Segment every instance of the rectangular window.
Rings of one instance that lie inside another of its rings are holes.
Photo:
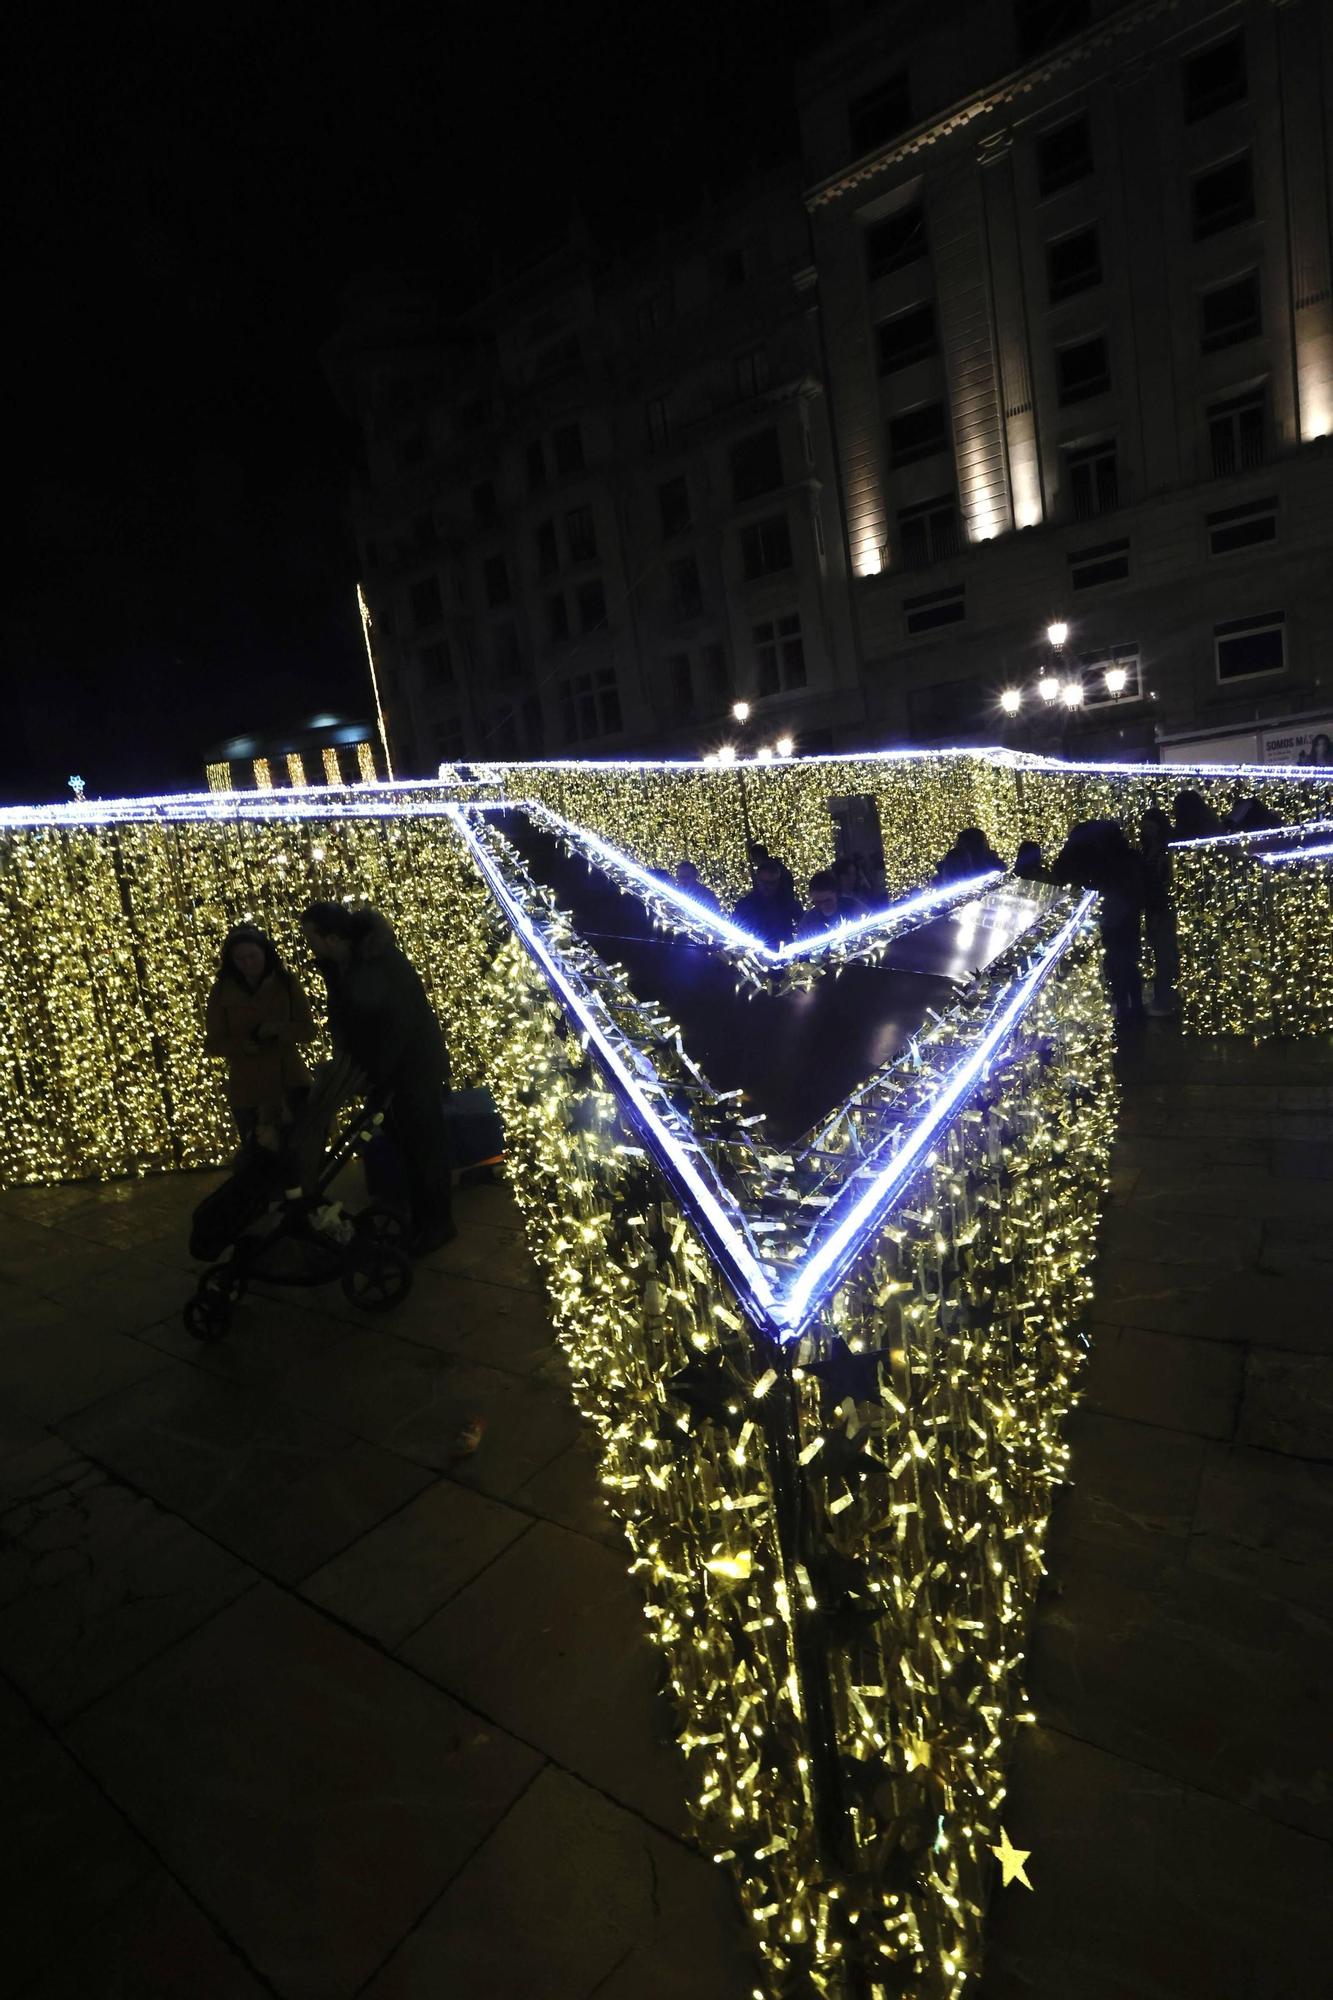
[[[1098,336],[1056,350],[1056,365],[1058,396],[1061,405],[1068,405],[1105,393],[1110,387],[1109,362],[1105,338]]]
[[[1255,212],[1252,158],[1246,153],[1196,176],[1191,183],[1191,216],[1193,237],[1197,242],[1252,218]]]
[[[1089,123],[1086,114],[1079,113],[1037,138],[1036,151],[1038,190],[1043,198],[1088,177],[1094,169]]]
[[[570,561],[574,563],[582,563],[596,559],[597,549],[594,519],[591,506],[585,505],[567,512],[565,519],[566,539]]]
[[[1256,467],[1264,462],[1266,457],[1265,388],[1261,384],[1243,394],[1211,405],[1207,411],[1212,467],[1215,477]]]
[[[703,645],[701,656],[704,678],[710,699],[715,706],[723,706],[730,692],[730,677],[728,673],[724,646],[716,641]]]
[[[1222,683],[1259,676],[1285,671],[1285,613],[1273,612],[1256,617],[1228,621],[1214,626],[1214,636],[1217,678]]]
[[[898,517],[898,544],[900,563],[905,567],[920,567],[955,556],[960,552],[961,540],[956,502],[952,493],[900,510]]]
[[[418,650],[418,661],[422,679],[426,686],[441,689],[451,689],[454,684],[454,672],[451,651],[448,641],[440,640]]]
[[[527,479],[530,492],[536,493],[544,490],[547,480],[547,475],[544,446],[542,440],[538,439],[529,443],[526,449]]]
[[[570,628],[567,603],[563,592],[558,592],[547,598],[547,614],[548,630],[552,642],[562,642],[570,637]]]
[[[1087,26],[1090,18],[1090,0],[1015,0],[1014,9],[1017,54],[1020,62],[1025,62],[1069,39]]]
[[[1221,555],[1275,541],[1277,536],[1277,497],[1272,495],[1209,513],[1206,517],[1211,555]]]
[[[775,427],[735,443],[730,452],[733,500],[739,504],[783,486],[783,469],[779,436]]]
[[[1102,283],[1102,273],[1098,228],[1093,224],[1046,245],[1048,296],[1053,304]]]
[[[885,144],[905,130],[911,122],[908,72],[901,69],[866,93],[852,101],[849,107],[850,140],[853,157],[857,157]]]
[[[683,617],[698,616],[702,610],[702,593],[698,566],[694,557],[690,556],[674,561],[670,566],[670,575],[674,607],[677,615]]]
[[[1130,544],[1128,537],[1068,554],[1072,590],[1084,590],[1126,580],[1130,572]]]
[[[572,677],[561,685],[559,693],[562,728],[566,744],[619,732],[622,727],[620,703],[614,670],[606,668]]]
[[[521,656],[517,630],[512,622],[506,621],[496,626],[493,637],[495,665],[499,675],[507,680],[515,678],[521,673]]]
[[[1084,706],[1090,708],[1140,700],[1143,693],[1138,645],[1132,642],[1123,643],[1079,656],[1080,676],[1084,691]]]
[[[576,422],[557,428],[552,434],[552,445],[557,473],[563,476],[584,470],[584,454],[580,426]]]
[[[761,393],[769,384],[769,361],[767,347],[760,345],[737,356],[735,367],[736,391],[739,400],[749,400]]]
[[[871,224],[866,230],[865,243],[867,278],[871,281],[907,267],[923,258],[928,252],[924,212],[921,202],[917,201]]]
[[[1248,92],[1243,31],[1238,31],[1185,58],[1182,63],[1184,114],[1187,123],[1196,122],[1229,104],[1243,100]]]
[[[483,565],[483,575],[486,600],[489,608],[497,608],[511,603],[511,591],[505,556],[501,553],[485,558]]]
[[[1118,462],[1114,440],[1107,440],[1065,451],[1064,457],[1071,514],[1077,519],[1085,519],[1116,509],[1119,504]]]
[[[788,523],[785,516],[779,515],[749,526],[742,532],[741,541],[744,573],[746,578],[752,580],[762,576],[787,570],[792,567],[792,550]]]
[[[1259,282],[1257,272],[1250,272],[1243,277],[1203,293],[1200,302],[1200,346],[1203,353],[1214,352],[1257,336],[1262,330]]]
[[[694,696],[691,664],[688,654],[680,653],[670,656],[668,663],[673,718],[690,718],[694,712]]]
[[[692,518],[688,481],[682,476],[665,482],[658,487],[658,497],[663,537],[669,540],[689,529]]]
[[[409,588],[409,601],[413,625],[418,629],[440,621],[442,614],[442,602],[439,578],[434,574],[415,581]]]
[[[890,463],[896,468],[947,450],[948,438],[944,403],[937,401],[914,409],[890,420],[887,427]]]
[[[480,526],[492,526],[498,521],[498,505],[496,491],[492,481],[483,481],[474,486],[472,490],[472,505],[475,521]]]
[[[672,425],[669,398],[659,397],[649,401],[646,412],[648,433],[651,447],[659,450],[665,448],[671,437]]]
[[[755,653],[757,694],[761,697],[804,688],[806,684],[806,668],[799,614],[790,614],[758,623],[751,630]]]
[[[555,526],[553,520],[548,519],[538,524],[536,535],[538,575],[544,577],[554,574],[559,569],[559,558]]]
[[[594,578],[579,584],[576,591],[581,632],[587,634],[604,625],[606,618],[606,605],[604,587],[601,579]]]
[[[904,311],[879,324],[877,331],[878,368],[881,375],[894,372],[938,352],[934,306],[927,302]]]
[[[903,599],[903,607],[906,630],[910,634],[918,634],[964,620],[966,615],[964,586],[960,586]]]

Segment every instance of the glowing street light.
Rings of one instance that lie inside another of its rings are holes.
[[[1045,703],[1054,703],[1060,696],[1060,683],[1057,677],[1053,675],[1044,675],[1038,682],[1038,692]]]
[[[1084,690],[1082,684],[1073,680],[1064,685],[1061,695],[1064,705],[1071,710],[1081,707],[1084,700]]]
[[[762,764],[771,762],[774,755],[773,749],[766,744],[758,748],[755,753],[755,761]]]
[[[1046,637],[1049,644],[1057,650],[1063,647],[1068,637],[1069,629],[1067,622],[1058,619],[1047,626]]]
[[[787,759],[793,755],[795,746],[793,738],[789,735],[785,735],[777,739],[775,746],[777,756],[781,759]]]
[[[737,700],[732,707],[731,714],[738,723],[743,724],[748,721],[751,713],[751,704],[744,700]]]
[[[1117,698],[1125,692],[1128,684],[1128,670],[1122,666],[1112,666],[1105,670],[1104,678],[1107,691],[1110,695]]]
[[[999,699],[1000,707],[1004,713],[1011,716],[1019,713],[1022,705],[1022,695],[1020,689],[1010,688],[1003,691]]]
[[[719,765],[728,766],[733,765],[738,757],[735,744],[728,743],[719,747],[716,753],[716,760]]]

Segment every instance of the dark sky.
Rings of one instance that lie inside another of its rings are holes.
[[[429,27],[416,9],[148,7],[75,11],[29,4],[11,47],[7,118],[15,139],[9,328],[21,351],[10,363],[10,483],[18,508],[5,589],[0,798],[55,798],[76,770],[94,795],[202,782],[201,751],[218,738],[329,707],[364,714],[367,697],[345,508],[360,446],[324,383],[318,356],[347,278],[370,269],[426,269],[464,305],[491,259],[577,206],[601,236],[626,243],[691,210],[705,181],[718,186],[795,148],[791,64],[819,33],[823,9],[793,0],[679,0],[679,4],[441,6]]]

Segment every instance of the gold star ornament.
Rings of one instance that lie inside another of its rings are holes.
[[[1018,1850],[1011,1845],[1007,1831],[1001,1826],[1001,1844],[990,1848],[1001,1864],[1003,1885],[1008,1887],[1015,1879],[1031,1892],[1032,1886],[1025,1872],[1024,1864],[1030,1857],[1031,1850]]]

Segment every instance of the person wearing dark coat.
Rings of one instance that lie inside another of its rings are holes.
[[[1174,839],[1180,841],[1210,837],[1223,831],[1221,819],[1215,810],[1196,789],[1185,789],[1176,794],[1173,803]]]
[[[937,870],[935,880],[941,886],[953,881],[996,870],[1003,870],[1005,865],[993,849],[983,831],[976,827],[967,827],[959,833]]]
[[[736,904],[733,914],[734,921],[774,950],[792,938],[802,917],[801,907],[790,885],[790,875],[774,857],[766,856],[755,865],[753,889]]]
[[[454,1238],[451,1199],[452,1156],[444,1103],[449,1081],[449,1060],[444,1037],[419,974],[399,947],[387,919],[372,908],[317,901],[302,914],[302,929],[328,987],[329,1021],[335,1051],[363,1071],[375,1093],[386,1095],[385,1129],[402,1160],[409,1193],[412,1250],[420,1256]]]
[[[1098,891],[1100,898],[1099,926],[1102,940],[1104,971],[1118,1023],[1141,1022],[1144,1012],[1141,963],[1142,925],[1145,895],[1143,862],[1116,821],[1099,819],[1075,824],[1050,870],[1053,882]]]

